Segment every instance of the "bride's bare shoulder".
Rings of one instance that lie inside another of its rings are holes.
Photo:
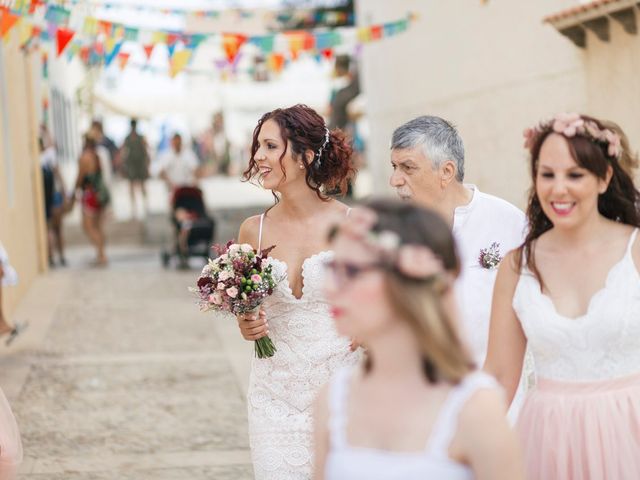
[[[259,231],[260,219],[261,215],[257,215],[246,218],[243,222],[240,227],[238,235],[238,242],[243,243],[248,243],[252,245],[257,242]]]

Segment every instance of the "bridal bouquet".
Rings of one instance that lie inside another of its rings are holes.
[[[201,311],[225,311],[235,315],[254,312],[258,310],[265,298],[272,294],[277,282],[272,272],[272,265],[263,261],[274,247],[257,252],[251,245],[229,242],[225,245],[212,247],[219,255],[214,259],[210,259],[203,269],[197,281],[197,287],[189,289],[197,294]],[[255,353],[258,358],[265,358],[273,356],[276,350],[275,346],[269,337],[265,336],[255,341]]]

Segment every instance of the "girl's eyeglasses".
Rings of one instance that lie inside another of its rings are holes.
[[[331,260],[324,263],[325,270],[331,274],[333,278],[339,286],[343,286],[348,282],[355,280],[359,276],[367,272],[384,268],[383,264],[379,262],[364,264],[358,264],[347,262],[342,262],[334,260]]]

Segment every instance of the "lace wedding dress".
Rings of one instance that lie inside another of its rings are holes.
[[[296,298],[290,288],[286,263],[270,257],[275,278],[283,278],[272,295],[263,303],[269,323],[269,335],[278,350],[273,357],[264,359],[253,358],[248,394],[249,437],[256,480],[309,480],[312,475],[312,462],[313,452],[312,439],[313,429],[312,406],[318,391],[340,367],[357,363],[359,355],[350,351],[349,339],[339,337],[335,330],[328,306],[322,295],[323,263],[334,255],[331,251],[323,251],[306,259],[302,267],[303,287],[301,299]]]

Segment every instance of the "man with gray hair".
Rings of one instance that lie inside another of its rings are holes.
[[[486,356],[493,289],[499,262],[507,252],[519,246],[524,241],[526,218],[522,211],[506,201],[479,191],[475,185],[464,184],[464,145],[456,129],[449,123],[441,118],[433,116],[421,116],[406,123],[394,131],[391,144],[391,162],[393,169],[390,181],[400,198],[410,200],[440,212],[451,226],[461,261],[461,274],[456,285],[456,295],[461,312],[467,340],[478,366],[482,366]]]

